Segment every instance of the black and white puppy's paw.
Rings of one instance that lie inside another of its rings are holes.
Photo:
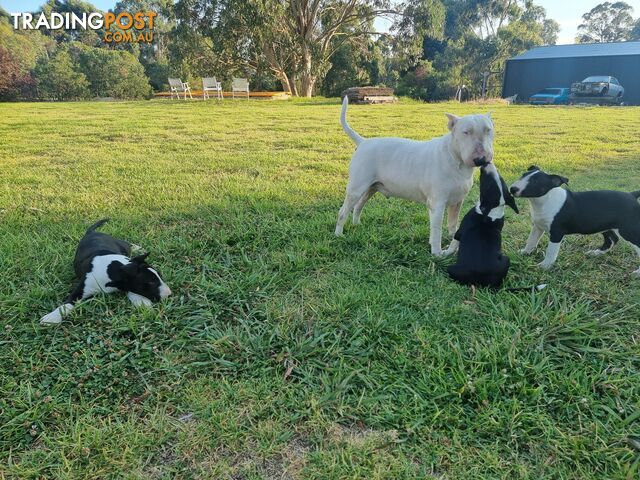
[[[150,307],[153,305],[152,301],[145,297],[132,292],[127,292],[127,296],[133,306],[138,307]]]
[[[44,315],[40,320],[40,324],[45,325],[53,325],[58,324],[62,322],[64,316],[68,315],[74,308],[74,305],[70,303],[67,303],[58,307],[48,314]]]

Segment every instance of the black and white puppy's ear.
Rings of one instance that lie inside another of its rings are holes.
[[[146,254],[139,255],[130,259],[130,263],[126,265],[122,266],[121,271],[124,276],[129,278],[134,277],[138,274],[140,270],[146,263],[146,259],[150,253],[144,253]]]
[[[147,258],[149,254],[148,252],[141,255],[131,258],[131,262],[140,265],[146,263],[146,258]]]
[[[558,187],[562,185],[563,184],[568,184],[569,180],[565,177],[557,175],[550,175],[551,182],[554,187]]]
[[[124,277],[135,277],[139,273],[140,269],[146,265],[146,258],[150,254],[147,253],[131,258],[129,263],[121,267],[120,272]]]
[[[539,167],[535,165],[531,165],[531,167],[530,165],[527,171],[531,171],[540,170],[540,168]]]
[[[514,198],[511,194],[503,178],[501,176],[500,179],[502,186],[502,191],[504,196],[505,204],[512,208],[516,214],[519,214],[519,210]]]

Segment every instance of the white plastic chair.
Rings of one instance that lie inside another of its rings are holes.
[[[186,100],[188,92],[191,99],[193,99],[190,86],[189,86],[188,82],[183,82],[177,78],[168,78],[171,94],[171,99],[173,99],[174,93],[178,99],[180,98],[179,93],[184,93],[184,99]]]
[[[217,82],[216,77],[202,77],[203,91],[203,99],[209,99],[210,97],[208,92],[216,92],[216,99],[223,100],[222,87],[221,82]]]
[[[235,99],[236,93],[242,94],[246,94],[246,97],[249,101],[249,81],[245,78],[239,78],[233,77],[232,82],[232,98]]]

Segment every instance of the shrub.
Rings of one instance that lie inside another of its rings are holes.
[[[22,69],[18,60],[5,48],[0,45],[0,100],[11,100],[21,96],[29,96],[29,90],[35,84],[30,74]]]
[[[145,64],[145,72],[153,89],[157,91],[167,90],[168,81],[169,73],[169,65],[164,62],[153,62]]]
[[[89,83],[84,74],[76,69],[69,54],[66,49],[60,49],[49,59],[43,58],[39,60],[34,70],[34,76],[36,80],[38,96],[45,99],[63,100],[80,99],[89,97]]]
[[[112,97],[122,99],[135,99],[147,97],[151,94],[151,87],[142,65],[135,56],[124,50],[110,50],[102,48],[96,48],[83,46],[79,57],[81,69],[89,81],[91,93],[99,97]]]
[[[48,41],[39,31],[14,31],[5,18],[0,15],[0,100],[10,100],[20,97],[26,97],[31,96],[35,84],[30,73],[35,66],[38,58],[46,55]]]

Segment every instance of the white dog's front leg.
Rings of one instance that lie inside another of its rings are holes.
[[[145,297],[132,292],[127,292],[127,296],[130,301],[134,306],[139,307],[152,307],[152,301]]]
[[[442,256],[442,250],[441,246],[442,236],[442,225],[444,218],[445,204],[439,204],[429,207],[430,217],[430,243],[432,256]]]
[[[544,232],[544,230],[535,225],[533,226],[524,248],[520,250],[520,253],[527,255],[533,252],[537,246]]]
[[[448,232],[451,237],[456,233],[460,211],[461,210],[462,202],[459,202],[448,206],[447,211],[447,220]]]
[[[556,260],[560,249],[561,241],[559,242],[549,242],[548,246],[546,251],[544,260],[538,264],[539,267],[546,270],[552,267]]]

